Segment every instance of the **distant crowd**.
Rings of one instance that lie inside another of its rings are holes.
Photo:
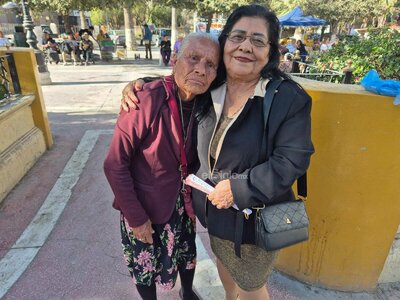
[[[104,29],[100,29],[98,35],[94,37],[94,26],[90,26],[86,29],[82,29],[77,32],[68,32],[63,38],[65,39],[60,43],[56,42],[49,32],[44,31],[40,40],[39,43],[41,49],[44,53],[46,62],[58,64],[60,61],[60,53],[64,65],[67,65],[67,57],[70,56],[74,65],[85,65],[94,64],[95,62],[93,54],[94,45],[97,44],[101,47],[103,41],[111,40],[110,36],[106,33]]]
[[[294,73],[300,73],[304,72],[305,65],[303,65],[309,61],[310,51],[316,52],[320,54],[324,53],[330,50],[338,41],[334,38],[333,39],[327,38],[323,38],[321,42],[318,40],[313,40],[308,47],[304,43],[302,40],[297,40],[293,37],[285,39],[281,39],[279,45],[279,51],[281,56],[281,60],[280,69],[285,72]],[[295,62],[299,62],[304,63],[302,64],[294,63]]]

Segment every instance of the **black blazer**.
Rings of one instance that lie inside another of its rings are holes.
[[[267,149],[261,149],[264,131],[263,110],[263,100],[265,89],[260,89],[268,80],[260,80],[254,97],[248,100],[232,125],[227,129],[225,137],[221,138],[220,150],[213,171],[209,167],[209,148],[214,132],[222,111],[225,94],[225,85],[211,92],[213,106],[205,117],[198,123],[197,138],[197,145],[200,167],[196,175],[215,184],[222,180],[229,178],[235,202],[241,210],[245,208],[289,200],[295,198],[291,188],[296,179],[306,172],[310,162],[310,157],[314,151],[311,139],[311,98],[298,84],[290,80],[286,80],[281,84],[271,107],[270,115],[267,125]],[[233,208],[225,209],[216,209],[206,198],[205,194],[193,188],[193,202],[196,214],[202,225],[208,228],[210,234],[225,227],[225,231],[230,234],[235,232],[229,221],[231,215],[236,213]],[[245,223],[243,239],[244,243],[253,241],[254,227],[253,218]],[[266,161],[261,161],[262,151],[266,151]]]

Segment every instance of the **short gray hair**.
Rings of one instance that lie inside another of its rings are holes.
[[[214,36],[209,33],[201,32],[192,32],[184,38],[182,42],[181,47],[177,55],[177,59],[179,59],[186,48],[193,40],[203,39],[207,39],[215,44],[218,48],[219,50],[219,43],[218,38]]]

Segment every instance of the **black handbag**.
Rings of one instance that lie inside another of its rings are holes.
[[[255,244],[261,248],[270,251],[277,250],[286,247],[308,240],[308,233],[309,219],[305,207],[303,199],[306,199],[306,173],[297,180],[299,200],[295,200],[287,201],[257,209],[255,221]]]
[[[307,188],[306,173],[297,179],[298,200],[286,201],[260,208],[256,208],[255,229],[255,244],[263,249],[270,251],[276,250],[308,240],[308,231],[309,221],[304,202],[307,196]],[[265,132],[263,136],[262,149],[267,149],[267,133],[268,131],[267,124],[271,107],[278,88],[283,81],[281,78],[270,81],[264,99],[264,105],[263,109],[264,117],[264,126]],[[266,150],[261,160],[266,161]]]

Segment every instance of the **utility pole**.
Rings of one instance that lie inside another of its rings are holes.
[[[21,5],[22,3],[23,15],[23,25],[25,29],[26,33],[26,41],[29,47],[33,49],[36,57],[40,79],[40,83],[43,85],[48,85],[52,83],[50,76],[50,74],[44,61],[43,53],[39,50],[37,45],[38,43],[35,33],[33,31],[34,25],[31,17],[27,0],[22,0]]]

